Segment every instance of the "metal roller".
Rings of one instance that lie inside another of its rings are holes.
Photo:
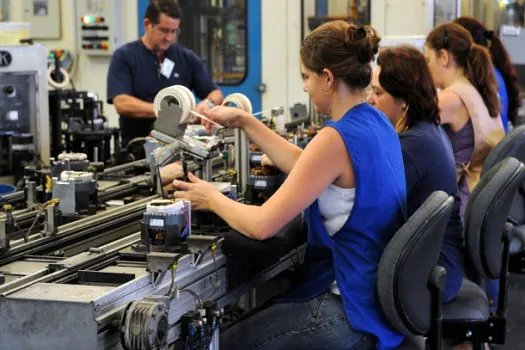
[[[181,124],[186,123],[190,120],[190,112],[196,108],[196,102],[192,92],[184,86],[180,85],[174,85],[163,89],[159,91],[155,97],[154,102],[154,113],[157,118],[161,109],[161,104],[164,100],[170,104],[175,104],[179,106],[182,110],[182,114],[180,122]]]
[[[244,94],[239,93],[235,93],[227,96],[226,97],[222,103],[223,106],[226,106],[238,108],[243,110],[251,114],[252,114],[252,105],[250,101]]]

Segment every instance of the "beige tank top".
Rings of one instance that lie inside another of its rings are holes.
[[[488,154],[499,142],[505,135],[502,122],[500,117],[494,118],[491,117],[482,97],[473,85],[466,80],[459,80],[445,90],[455,93],[459,97],[466,107],[471,120],[474,132],[474,150],[470,161],[457,167],[458,182],[465,176],[470,193],[479,181],[484,160]]]

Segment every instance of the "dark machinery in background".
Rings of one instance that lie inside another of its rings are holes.
[[[34,149],[33,135],[30,133],[21,133],[14,131],[3,131],[0,125],[0,176],[13,176],[16,182],[23,177],[25,165],[32,163],[37,158]]]
[[[51,128],[51,157],[57,157],[61,152],[78,153],[85,153],[92,162],[100,162],[107,166],[116,162],[111,156],[111,144],[113,144],[115,154],[120,154],[119,133],[118,128],[111,128],[107,126],[107,119],[103,114],[103,104],[96,95],[85,91],[69,90],[54,90],[49,92],[49,101]]]
[[[213,73],[213,80],[219,84],[237,84],[245,78],[246,64],[246,44],[245,29],[246,23],[244,1],[230,1],[223,7],[212,5],[210,1],[198,0],[184,1],[180,2],[183,12],[189,14],[199,14],[194,16],[188,16],[187,20],[181,22],[181,33],[179,42],[186,47],[192,48],[203,60],[209,71]],[[213,33],[210,35],[197,35],[197,33]]]

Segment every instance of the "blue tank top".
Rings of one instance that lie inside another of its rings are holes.
[[[504,79],[501,73],[498,69],[494,67],[495,75],[498,87],[498,92],[501,110],[501,117],[505,133],[509,132],[508,131],[508,95],[507,90]]]
[[[368,104],[360,104],[347,112],[340,120],[328,125],[337,131],[344,141],[352,160],[355,179],[356,196],[352,211],[345,225],[331,237],[324,226],[317,200],[306,210],[305,215],[308,225],[308,241],[305,261],[308,271],[308,281],[286,296],[287,301],[307,301],[327,292],[335,279],[342,296],[345,314],[352,328],[358,332],[369,333],[377,337],[379,349],[396,349],[403,340],[403,335],[393,330],[384,317],[377,296],[377,267],[383,251],[389,241],[405,220],[406,186],[402,154],[399,139],[392,125],[382,113]]]

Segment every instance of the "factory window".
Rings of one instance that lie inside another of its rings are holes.
[[[456,0],[435,0],[434,5],[434,25],[436,26],[440,24],[449,22],[453,20],[457,17],[457,10],[458,4]]]
[[[303,0],[302,5],[302,12],[307,21],[306,26],[307,30],[304,34],[306,35],[320,25],[326,22],[336,20],[343,20],[363,25],[370,24],[370,19],[371,7],[370,0],[349,0],[345,1],[337,0],[316,0],[315,2],[308,0]]]
[[[202,59],[216,83],[224,85],[238,85],[244,80],[247,70],[247,17],[246,0],[180,0],[183,17],[181,24],[181,34],[179,38],[180,43],[196,52]]]

